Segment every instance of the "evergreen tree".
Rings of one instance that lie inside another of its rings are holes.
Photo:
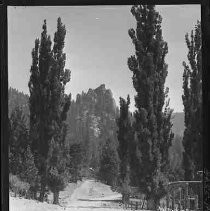
[[[14,108],[15,109],[11,112],[11,116],[9,120],[9,171],[14,175],[20,175],[23,169],[22,165],[24,160],[24,154],[26,150],[28,145],[29,145],[28,130],[26,126],[26,120],[25,116],[21,107],[18,106]]]
[[[66,167],[68,167],[68,161],[69,156],[64,143],[60,143],[58,142],[58,138],[51,140],[50,159],[50,163],[48,175],[48,183],[47,183],[50,189],[53,193],[53,204],[59,204],[59,192],[64,189],[69,181],[69,179],[68,181],[70,170]]]
[[[21,180],[30,184],[30,190],[33,190],[34,193],[36,189],[37,191],[38,179],[38,173],[34,163],[34,159],[30,149],[29,133],[26,124],[26,118],[23,112],[24,112],[22,108],[18,106],[17,105],[11,113],[11,115],[9,123],[9,169],[11,174],[18,176]]]
[[[49,77],[51,57],[51,42],[50,38],[47,33],[46,19],[43,25],[43,31],[41,35],[41,41],[38,39],[35,40],[35,47],[32,51],[32,65],[30,70],[31,74],[28,86],[29,86],[30,95],[29,99],[30,121],[30,138],[32,141],[32,151],[34,155],[35,163],[39,171],[41,182],[41,188],[39,200],[42,201],[44,200],[44,195],[46,190],[47,176],[47,167],[48,165],[47,160],[49,148],[49,142],[52,137],[50,115],[50,102]]]
[[[85,167],[87,172],[89,172],[89,168],[91,163],[92,157],[92,147],[90,125],[90,120],[89,116],[87,116],[86,121],[87,122],[84,122],[83,126],[85,126],[81,129],[84,131],[84,135],[86,136],[83,136],[84,140],[83,148],[85,157],[84,164]]]
[[[111,186],[114,187],[116,186],[118,177],[119,169],[119,159],[116,147],[115,146],[115,145],[111,139],[107,139],[107,140],[104,146],[103,146],[100,164],[99,173],[99,177],[100,177],[102,181]]]
[[[118,139],[119,143],[118,148],[118,153],[120,161],[120,168],[119,173],[120,171],[120,184],[122,188],[123,199],[125,198],[124,195],[126,195],[130,184],[130,145],[132,141],[133,137],[132,128],[131,122],[129,114],[129,110],[130,98],[128,94],[127,101],[121,97],[120,100],[120,115],[118,119],[117,118],[118,132]],[[125,187],[126,191],[123,187]]]
[[[75,143],[70,146],[70,161],[69,166],[71,177],[71,182],[76,182],[77,180],[81,180],[82,175],[81,174],[82,167],[84,156],[83,158],[83,153],[82,144],[80,143]]]
[[[46,19],[44,22],[43,27],[43,31],[41,35],[41,42],[37,38],[35,41],[35,47],[32,51],[32,59],[31,74],[29,83],[30,99],[29,97],[30,119],[30,137],[32,141],[32,149],[34,156],[36,165],[39,171],[41,183],[40,201],[43,201],[46,189],[47,181],[49,178],[49,171],[54,169],[56,173],[53,179],[58,178],[58,181],[54,183],[56,187],[53,188],[53,189],[57,199],[58,191],[61,188],[59,182],[63,177],[59,175],[62,171],[57,169],[62,158],[56,160],[59,162],[52,162],[53,159],[52,152],[54,153],[54,157],[63,155],[64,141],[64,136],[66,128],[65,119],[66,121],[66,114],[70,105],[70,96],[67,96],[64,92],[66,83],[70,80],[70,70],[64,70],[66,57],[63,52],[64,44],[64,40],[66,32],[65,27],[61,22],[61,18],[58,18],[57,29],[54,38],[54,45],[52,50],[51,47],[51,41],[50,36],[47,35],[47,30]]]
[[[171,173],[170,177],[170,181],[175,180],[183,180],[183,168],[182,164],[183,160],[183,145],[182,143],[183,137],[177,134],[173,140],[173,141],[172,145],[169,150],[170,160],[170,169]]]
[[[167,181],[167,166],[169,166],[168,152],[173,136],[171,129],[172,125],[170,121],[171,117],[172,111],[169,107],[169,101],[165,102],[168,93],[168,89],[165,89],[164,85],[167,74],[167,66],[165,62],[165,57],[168,51],[167,43],[163,39],[161,25],[162,18],[156,10],[154,5],[135,5],[130,9],[137,22],[137,26],[136,30],[132,29],[129,30],[129,35],[131,38],[135,47],[135,54],[128,59],[128,65],[133,74],[133,84],[137,94],[135,97],[135,105],[137,109],[135,113],[135,122],[134,126],[135,132],[135,141],[136,145],[134,150],[135,154],[135,168],[137,184],[143,193],[145,193],[149,202],[148,205],[156,209],[160,199],[166,192],[164,183]]]
[[[22,170],[20,174],[20,179],[30,184],[30,189],[32,196],[32,198],[36,199],[37,197],[37,193],[39,186],[39,179],[38,170],[35,165],[34,160],[34,158],[29,145],[28,144],[27,149],[24,154],[24,158],[22,164]]]
[[[196,178],[196,172],[202,170],[202,162],[203,164],[202,157],[203,152],[202,145],[202,74],[201,51],[201,25],[199,21],[193,30],[191,32],[191,39],[187,33],[185,38],[188,50],[188,59],[189,65],[183,61],[184,70],[183,77],[183,87],[184,93],[182,97],[184,106],[185,118],[185,128],[183,140],[184,149],[183,158],[183,166],[185,170],[185,180],[192,180]]]
[[[52,109],[50,115],[53,119],[54,135],[51,144],[52,150],[51,148],[50,161],[50,169],[49,180],[50,188],[53,192],[54,196],[54,199],[53,203],[58,204],[59,202],[59,191],[63,190],[67,182],[68,174],[69,173],[67,167],[68,158],[65,152],[67,147],[65,141],[66,136],[67,132],[67,125],[66,121],[67,117],[67,113],[69,109],[71,100],[71,96],[64,93],[66,84],[70,81],[70,72],[68,69],[64,69],[65,65],[66,55],[63,51],[66,32],[65,25],[63,25],[60,18],[58,18],[57,23],[57,30],[54,36],[54,44],[52,52],[52,62],[50,78],[50,82],[51,100],[50,105]]]
[[[28,99],[28,95],[24,94],[23,92],[19,92],[17,89],[10,87],[9,86],[8,93],[8,109],[9,117],[10,117],[12,112],[17,106],[21,108],[24,114],[26,119],[27,127],[28,127],[29,120],[29,116]]]

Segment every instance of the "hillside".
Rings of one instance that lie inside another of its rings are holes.
[[[87,166],[92,166],[95,170],[99,166],[99,162],[102,148],[106,140],[109,139],[117,146],[117,141],[116,132],[117,128],[116,123],[116,119],[119,112],[112,94],[111,90],[107,89],[104,84],[103,84],[95,89],[89,89],[87,93],[83,92],[77,95],[76,100],[72,100],[71,104],[70,109],[67,115],[67,122],[68,128],[67,132],[66,141],[67,145],[71,146],[73,144],[79,144],[82,149],[83,154]],[[27,118],[27,123],[29,123],[29,115],[28,100],[28,96],[22,93],[15,89],[11,88],[9,90],[9,115],[14,108],[18,105],[23,107],[24,113]]]
[[[104,84],[95,89],[89,89],[87,93],[78,94],[75,101],[72,101],[69,113],[67,118],[68,126],[68,132],[66,140],[71,144],[76,142],[77,143],[85,143],[85,147],[88,152],[87,160],[89,157],[89,163],[93,168],[97,168],[102,147],[106,140],[108,139],[112,140],[117,145],[116,129],[117,131],[116,121],[118,110],[115,103],[111,90],[107,89]]]
[[[104,84],[103,84],[95,89],[89,89],[87,93],[83,92],[77,95],[76,100],[72,100],[69,112],[68,111],[67,121],[68,127],[66,139],[66,143],[70,146],[76,143],[78,145],[72,148],[72,153],[77,152],[77,148],[80,147],[82,151],[79,152],[77,156],[72,162],[78,163],[80,161],[77,159],[83,159],[82,163],[85,165],[84,170],[87,171],[88,167],[91,167],[97,171],[99,164],[102,149],[103,145],[107,139],[111,139],[114,143],[115,147],[118,144],[116,134],[117,128],[116,121],[119,111],[112,94],[111,90],[107,89]],[[181,165],[183,148],[182,142],[182,138],[184,130],[184,113],[174,113],[172,120],[173,125],[172,129],[175,135],[175,137],[170,148],[170,157],[171,163],[173,167]],[[22,93],[15,89],[11,88],[9,90],[9,115],[16,105],[22,106],[27,119],[29,124],[29,119],[28,96]],[[87,174],[83,172],[82,174]]]
[[[94,127],[94,132],[96,136],[100,133],[97,129],[98,120],[93,114],[95,113],[99,114],[104,113],[105,116],[105,112],[109,113],[112,120],[117,115],[118,111],[115,101],[113,98],[111,90],[106,90],[105,85],[102,85],[95,89],[91,89],[86,93],[78,94],[76,100],[72,102],[70,110],[68,114],[68,120],[70,123],[70,128],[75,132],[69,134],[69,138],[73,141],[76,133],[76,126],[74,126],[75,120],[77,121],[77,125],[82,116],[87,120],[86,112],[89,110],[92,115],[88,115],[92,117],[92,130]],[[22,92],[20,92],[16,89],[10,87],[8,91],[8,99],[9,115],[16,105],[23,106],[24,110],[25,110],[25,114],[29,115],[28,100],[28,96]],[[172,129],[175,134],[179,135],[183,135],[184,129],[184,112],[174,112],[172,121],[173,125]],[[76,134],[79,134],[78,129]],[[91,112],[94,110],[95,112]],[[81,136],[80,139],[81,141]]]
[[[107,139],[111,140],[116,147],[118,145],[117,136],[117,130],[116,119],[119,114],[119,108],[117,107],[111,91],[103,84],[95,89],[90,89],[86,92],[77,95],[76,100],[72,100],[70,108],[67,117],[67,125],[68,127],[66,139],[66,144],[69,145],[71,154],[73,157],[71,158],[72,176],[72,181],[75,181],[77,174],[81,176],[88,176],[90,167],[94,169],[94,173],[97,174],[103,146]],[[175,168],[181,167],[183,150],[182,139],[184,128],[184,113],[174,113],[172,119],[173,127],[172,129],[175,134],[175,137],[170,148],[170,157],[171,165]],[[9,115],[16,105],[22,106],[29,124],[29,119],[28,96],[11,87],[9,90]],[[77,165],[81,162],[81,166]]]
[[[182,112],[176,112],[178,113],[173,113],[173,116],[172,121],[173,125],[172,129],[175,134],[178,135],[183,136],[184,130],[185,129],[184,122],[184,113]]]
[[[17,106],[18,106],[22,107],[25,115],[28,116],[29,114],[29,110],[28,103],[29,97],[28,95],[23,93],[24,92],[19,92],[18,90],[11,87],[10,87],[8,91],[8,107],[9,117],[13,109]]]

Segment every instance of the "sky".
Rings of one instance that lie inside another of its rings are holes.
[[[29,95],[28,83],[30,75],[30,69],[32,62],[31,52],[34,46],[34,42],[36,38],[40,38],[44,19],[47,21],[47,30],[53,40],[54,34],[56,30],[57,19],[59,16],[66,27],[65,50],[66,56],[66,68],[71,70],[71,80],[66,86],[66,93],[71,93],[74,100],[78,93],[87,92],[89,88],[95,89],[102,84],[105,84],[107,89],[111,89],[117,105],[119,105],[119,97],[126,98],[129,93],[131,99],[131,111],[135,111],[134,97],[136,93],[133,87],[132,80],[132,74],[127,65],[127,59],[135,53],[134,47],[128,33],[128,29],[132,28],[136,29],[136,22],[130,11],[131,6],[125,5],[108,6],[60,6],[48,7],[44,6],[26,7],[20,7],[8,6],[8,78],[9,86],[15,88]],[[190,32],[200,18],[201,14],[200,5],[159,5],[155,7],[162,17],[162,24],[163,38],[168,44],[168,53],[166,57],[166,62],[168,65],[168,74],[165,86],[169,87],[170,107],[176,112],[183,112],[182,93],[182,79],[183,69],[182,62],[187,60],[187,48],[185,42],[185,34]]]

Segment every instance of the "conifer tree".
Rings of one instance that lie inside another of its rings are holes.
[[[51,84],[50,89],[51,93],[51,100],[50,105],[52,109],[51,115],[53,119],[54,134],[53,139],[51,143],[51,152],[50,157],[49,183],[50,188],[53,192],[54,196],[54,204],[59,204],[59,191],[63,190],[68,180],[67,181],[69,170],[68,172],[67,165],[68,159],[66,151],[67,147],[65,141],[67,130],[67,122],[66,124],[67,113],[69,109],[71,100],[71,96],[64,93],[66,84],[70,81],[70,72],[68,69],[64,69],[65,65],[66,55],[63,51],[66,32],[65,26],[62,23],[60,18],[58,18],[57,25],[57,30],[54,36],[54,44],[52,52],[52,64],[50,78]]]
[[[123,200],[125,198],[124,195],[128,194],[127,191],[128,191],[130,183],[130,146],[133,138],[132,127],[130,118],[129,114],[129,110],[130,98],[128,94],[127,101],[121,97],[120,100],[120,115],[118,119],[117,118],[118,132],[118,143],[119,141],[118,149],[118,153],[120,161],[120,166],[119,170],[120,174],[120,184],[122,188]],[[124,190],[123,188],[127,189],[128,190]]]
[[[53,168],[58,176],[58,181],[54,183],[58,188],[54,187],[55,194],[58,195],[58,191],[62,185],[59,184],[60,178],[60,172],[57,168],[60,164],[52,162],[52,152],[55,152],[54,157],[63,155],[62,149],[64,148],[64,139],[66,114],[70,105],[70,96],[68,96],[64,93],[66,84],[70,79],[70,70],[64,70],[66,57],[63,52],[64,44],[64,40],[66,32],[65,27],[61,22],[61,18],[58,18],[57,28],[57,32],[55,33],[53,50],[51,47],[52,42],[50,38],[47,34],[47,30],[46,19],[44,22],[43,27],[43,31],[41,35],[41,42],[37,38],[35,41],[35,47],[32,51],[32,59],[31,74],[29,82],[29,86],[30,96],[29,100],[30,116],[30,137],[32,141],[32,149],[34,156],[36,165],[39,171],[41,183],[40,201],[43,201],[46,190],[47,180],[49,180],[49,171],[52,170],[52,163],[54,164]],[[52,178],[56,181],[57,176]],[[61,149],[61,152],[57,149]]]
[[[115,145],[111,139],[107,139],[105,145],[103,146],[100,164],[99,172],[99,176],[103,182],[113,187],[115,187],[117,184],[119,169],[119,159],[116,147],[115,146]]]
[[[86,175],[88,176],[92,157],[92,146],[90,132],[90,124],[89,117],[87,117],[87,121],[84,123],[83,124],[82,131],[84,132],[83,137],[84,138],[83,147],[84,158],[86,158],[83,160],[84,166],[84,170]]]
[[[22,164],[24,160],[24,154],[26,150],[28,145],[29,145],[28,130],[26,126],[26,120],[25,116],[21,107],[18,106],[14,108],[14,109],[11,113],[11,115],[9,121],[9,172],[15,175],[20,175],[23,169]]]
[[[28,99],[28,95],[23,93],[24,92],[20,92],[16,89],[11,87],[9,87],[8,92],[8,113],[10,118],[12,112],[17,106],[21,107],[22,110],[24,115],[25,115],[27,126],[29,129],[29,124],[28,126],[29,120],[29,116]]]
[[[71,177],[71,182],[76,182],[77,180],[81,180],[82,175],[81,174],[83,161],[85,158],[84,156],[83,158],[83,153],[82,144],[80,143],[75,143],[70,146],[70,159],[69,166]]]
[[[37,193],[39,186],[39,179],[40,179],[38,174],[38,170],[35,165],[34,158],[33,154],[32,153],[29,145],[28,145],[26,150],[24,154],[24,158],[22,164],[22,170],[20,174],[20,179],[30,184],[30,189],[32,198],[36,199],[37,197]]]
[[[23,112],[24,112],[22,108],[18,106],[16,106],[13,111],[12,109],[9,125],[9,169],[11,174],[18,176],[21,180],[30,184],[30,190],[32,190],[33,188],[34,193],[37,188],[38,180],[38,174],[37,169],[34,163],[34,159],[30,149],[29,133],[28,129],[26,125],[26,118]]]
[[[193,30],[191,32],[191,38],[187,33],[185,38],[188,50],[188,64],[185,62],[183,62],[184,69],[183,78],[183,87],[184,93],[182,97],[184,106],[185,118],[185,128],[183,140],[184,149],[183,158],[183,166],[185,170],[185,180],[191,180],[196,179],[196,172],[202,170],[202,151],[203,153],[202,144],[202,78],[201,43],[201,25],[199,21]]]
[[[43,30],[41,34],[41,41],[38,39],[35,40],[35,46],[32,52],[32,65],[30,70],[31,74],[28,86],[29,86],[30,95],[29,99],[30,119],[30,138],[32,141],[32,151],[34,155],[36,165],[39,171],[41,182],[41,188],[39,200],[42,201],[44,200],[44,195],[46,190],[47,178],[47,169],[48,165],[47,160],[49,148],[49,142],[52,137],[51,127],[50,108],[50,93],[49,86],[50,88],[49,79],[49,75],[51,64],[51,39],[47,34],[47,30],[46,19],[43,25]]]
[[[137,109],[135,113],[135,122],[134,126],[135,134],[135,141],[136,145],[134,150],[135,154],[135,168],[137,184],[143,193],[145,193],[149,202],[148,204],[150,208],[156,209],[160,199],[166,192],[164,183],[167,181],[167,167],[169,164],[168,151],[173,135],[171,131],[172,125],[170,121],[172,111],[169,107],[169,101],[165,102],[168,91],[164,86],[167,73],[167,65],[165,62],[165,57],[168,51],[167,43],[163,39],[161,25],[162,18],[156,10],[154,5],[133,5],[131,11],[137,22],[136,30],[132,29],[129,30],[129,35],[131,38],[135,47],[135,54],[128,59],[128,66],[133,74],[133,84],[137,94],[135,97],[135,105]]]
[[[181,135],[176,135],[173,141],[172,145],[169,150],[170,160],[170,169],[171,173],[170,177],[170,181],[177,180],[183,180],[184,178],[184,174],[182,162],[183,162],[183,146],[182,142],[183,138]]]

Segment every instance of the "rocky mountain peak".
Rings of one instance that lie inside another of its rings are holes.
[[[105,93],[106,89],[105,84],[101,84],[100,86],[95,89],[95,92],[100,93]]]

